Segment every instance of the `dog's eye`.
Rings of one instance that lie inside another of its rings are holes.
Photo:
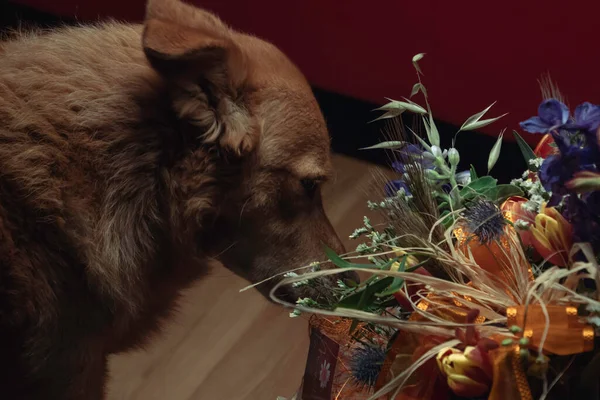
[[[301,182],[303,188],[305,192],[309,197],[313,197],[318,187],[319,183],[317,180],[313,179],[302,179]]]

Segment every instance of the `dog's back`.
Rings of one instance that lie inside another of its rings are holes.
[[[116,266],[136,268],[151,254],[127,254],[126,249],[144,250],[143,236],[160,235],[159,220],[148,221],[158,210],[157,166],[162,153],[158,126],[165,123],[157,109],[166,100],[156,93],[161,90],[156,74],[149,67],[141,48],[139,26],[109,24],[96,27],[67,28],[52,33],[26,36],[3,44],[3,54],[0,58],[0,355],[0,388],[15,387],[29,374],[38,374],[38,380],[58,380],[50,387],[65,387],[72,374],[72,361],[51,357],[62,348],[82,346],[79,356],[92,358],[94,343],[81,343],[80,337],[97,338],[107,326],[114,323],[113,310],[126,305],[117,303],[111,291],[122,289]],[[124,301],[136,302],[131,293],[123,293]],[[136,246],[122,246],[121,240],[137,241]],[[132,229],[142,235],[119,235]],[[132,278],[141,272],[132,271]]]

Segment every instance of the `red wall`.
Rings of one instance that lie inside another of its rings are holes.
[[[450,1],[432,0],[381,0],[377,1],[339,0],[193,0],[196,4],[216,12],[235,28],[266,38],[280,47],[298,64],[313,84],[326,89],[380,103],[387,97],[398,98],[409,94],[416,77],[411,64],[411,57],[418,52],[429,53],[421,63],[435,116],[458,126],[470,115],[497,101],[489,116],[510,112],[509,116],[487,129],[484,133],[495,135],[504,127],[511,129],[518,128],[518,122],[535,114],[540,98],[537,80],[548,71],[559,85],[572,107],[584,101],[600,103],[600,91],[594,90],[595,72],[600,71],[600,52],[595,49],[600,11],[600,1],[589,1],[583,6],[556,0],[510,0],[499,2],[467,0]],[[107,0],[103,2],[80,0],[19,0],[20,3],[67,17],[75,16],[84,21],[108,16],[126,20],[142,20],[144,9],[144,0]],[[528,137],[534,144],[538,137]]]

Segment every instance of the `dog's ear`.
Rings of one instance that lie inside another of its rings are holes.
[[[154,69],[163,76],[169,86],[173,106],[178,116],[198,128],[205,143],[216,143],[225,149],[240,155],[250,152],[256,145],[258,138],[257,126],[242,103],[247,71],[247,64],[244,54],[235,41],[235,33],[212,14],[175,0],[149,0],[147,8],[143,37],[143,47],[147,58]]]

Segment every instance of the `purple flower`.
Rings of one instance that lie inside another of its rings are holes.
[[[392,163],[392,167],[397,173],[403,174],[406,172],[405,165],[408,162],[416,162],[421,165],[422,169],[430,169],[434,167],[434,162],[430,154],[429,155],[430,157],[425,156],[424,150],[420,147],[416,145],[412,144],[407,144],[403,149],[399,151],[401,155],[401,161],[397,161]]]
[[[563,126],[569,121],[569,110],[563,103],[555,99],[550,99],[542,102],[538,109],[538,115],[520,123],[522,129],[530,133],[547,133]]]
[[[561,154],[548,156],[544,161],[538,173],[540,181],[545,189],[552,192],[554,201],[560,201],[561,197],[569,193],[565,185],[568,181],[572,179],[575,173],[582,170],[594,170],[595,168],[593,161],[593,153],[589,148],[569,144],[566,138],[552,134]]]
[[[401,175],[403,175],[407,172],[405,167],[407,163],[414,162],[420,164],[423,170],[434,168],[434,163],[431,157],[424,156],[424,150],[419,146],[412,144],[407,144],[400,152],[401,156],[401,160],[392,163],[392,168]],[[385,189],[386,196],[391,197],[395,196],[400,189],[404,189],[406,194],[410,194],[409,187],[407,183],[400,178],[400,179],[390,181],[386,184]]]
[[[385,186],[385,193],[387,197],[394,197],[397,193],[399,191],[403,188],[405,192],[408,196],[410,193],[409,188],[407,184],[403,181],[401,180],[390,180]]]
[[[593,248],[597,251],[600,247],[600,192],[593,192],[579,198],[573,195],[569,196],[566,201],[566,208],[564,213],[566,217],[572,225],[574,230],[574,240],[580,242],[588,242],[592,244]]]

